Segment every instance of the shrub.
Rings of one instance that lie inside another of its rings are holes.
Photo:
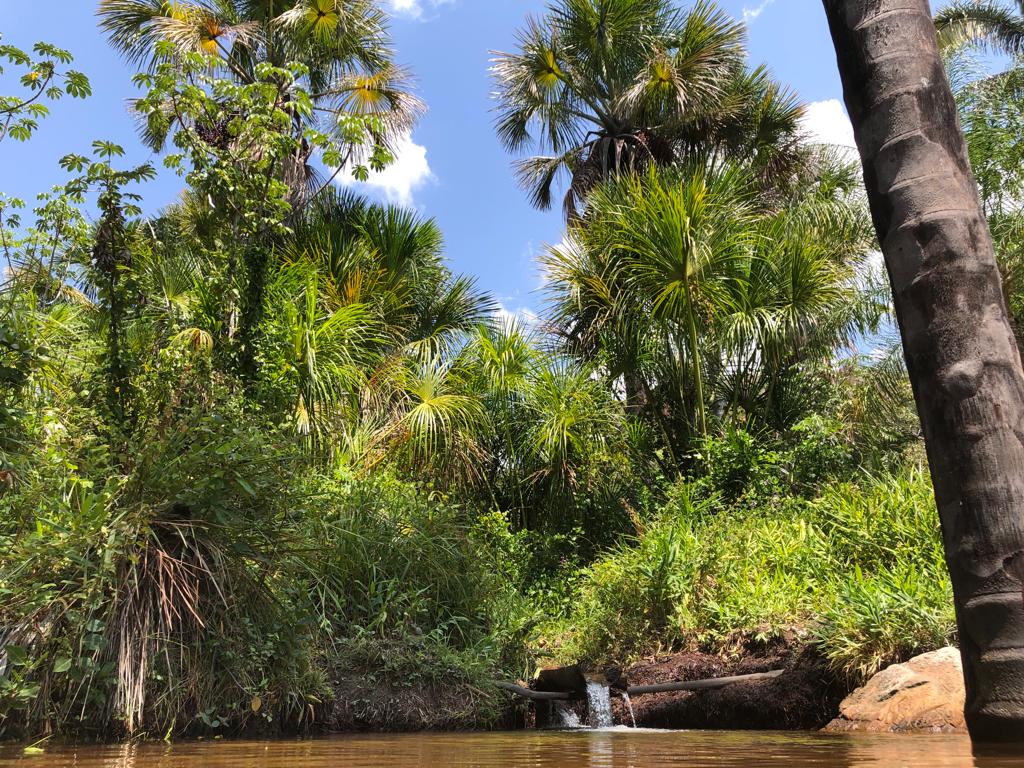
[[[953,638],[952,599],[928,477],[918,473],[829,486],[817,501],[792,498],[766,506],[729,505],[714,497],[696,501],[686,484],[675,488],[667,504],[636,540],[627,541],[579,572],[576,603],[570,616],[545,626],[564,662],[585,659],[624,662],[660,647],[698,646],[710,651],[726,651],[738,635],[766,639],[790,627],[800,628],[840,672],[856,680],[886,664],[940,646]]]
[[[158,734],[191,730],[236,730],[252,722],[296,724],[325,688],[310,653],[309,626],[301,594],[288,589],[293,562],[288,493],[295,454],[268,423],[246,411],[230,387],[222,381],[194,388],[178,378],[176,387],[151,386],[152,415],[128,437],[123,454],[104,450],[80,434],[66,434],[40,447],[35,480],[0,500],[0,518],[8,521],[10,548],[0,568],[0,619],[9,672],[0,679],[0,729],[31,732],[47,724],[62,731],[147,732]]]
[[[837,597],[826,608],[814,632],[820,647],[836,668],[857,683],[882,667],[949,643],[956,637],[952,590],[945,564],[941,532],[928,476],[915,472],[905,476],[883,478],[866,485],[839,485],[828,489],[816,506],[819,522],[831,541],[832,569],[839,580]]]
[[[900,565],[897,571],[883,570],[873,576],[867,576],[858,568],[841,584],[838,596],[825,610],[813,632],[817,643],[834,668],[845,675],[852,684],[859,684],[887,665],[906,660],[919,653],[944,646],[955,638],[955,621],[951,586],[943,571],[925,568],[909,563]]]
[[[834,420],[812,414],[781,434],[763,431],[756,434],[729,424],[720,435],[705,438],[697,455],[699,473],[695,477],[697,492],[706,495],[718,494],[727,501],[741,502],[749,506],[754,506],[792,495],[813,498],[826,483],[852,477],[856,470],[852,447],[845,435],[843,426]]]
[[[709,494],[716,493],[731,501],[745,499],[754,502],[781,494],[788,483],[784,459],[767,435],[756,436],[746,430],[729,425],[721,436],[711,436],[704,439],[697,458],[705,474],[697,480],[698,485]]]

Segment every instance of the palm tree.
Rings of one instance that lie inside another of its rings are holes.
[[[400,397],[393,403],[396,415],[391,428],[396,456],[400,464],[420,479],[429,480],[441,486],[457,483],[467,486],[482,480],[481,469],[484,464],[480,438],[486,429],[488,420],[482,409],[482,403],[472,388],[468,356],[460,355],[446,360],[439,357],[411,360],[403,367],[398,377]]]
[[[1024,1],[1016,0],[1010,5],[998,0],[955,0],[939,10],[935,17],[940,49],[950,51],[968,45],[978,46],[997,53],[1013,56],[1024,54]]]
[[[372,0],[100,0],[98,12],[101,27],[112,45],[134,64],[153,66],[163,59],[156,44],[169,41],[177,51],[207,55],[212,64],[243,83],[257,82],[257,68],[262,62],[280,66],[295,62],[309,68],[303,86],[313,99],[316,126],[335,137],[348,151],[343,167],[360,164],[393,153],[397,140],[411,130],[424,105],[409,90],[409,74],[393,62],[387,29],[387,14]],[[303,192],[323,191],[326,186],[309,163],[311,151],[305,144],[284,173],[296,203],[304,200]],[[352,121],[343,118],[359,118],[370,135],[352,136]],[[293,122],[296,135],[300,137],[305,126],[296,111]],[[156,147],[163,145],[164,132],[149,137]]]
[[[909,372],[924,433],[954,593],[966,687],[966,721],[973,740],[1019,742],[1024,728],[1024,568],[1020,559],[1024,548],[1024,449],[1019,426],[1024,420],[1024,373],[1005,302],[992,241],[969,164],[967,148],[956,119],[957,108],[942,65],[928,0],[824,0],[848,107],[863,162],[868,197],[888,269]]]
[[[866,237],[848,241],[839,257],[831,250],[830,231],[819,230],[806,208],[793,207],[762,218],[757,225],[755,249],[737,286],[733,312],[723,317],[716,330],[721,350],[717,397],[727,410],[741,414],[752,424],[782,432],[807,415],[806,404],[788,396],[792,387],[801,385],[791,375],[803,365],[832,360],[838,348],[851,347],[862,334],[876,331],[889,306],[888,296],[862,277],[871,244]]]
[[[368,466],[390,457],[419,478],[436,470],[446,481],[469,480],[476,474],[477,438],[470,430],[480,412],[465,372],[464,348],[493,309],[493,302],[469,278],[453,275],[443,261],[443,240],[436,222],[396,206],[369,205],[360,197],[332,190],[309,206],[271,269],[272,277],[262,329],[264,399],[276,409],[294,412],[293,422],[311,446],[347,456],[353,463]]]
[[[528,459],[529,451],[524,451],[526,428],[524,402],[527,382],[541,355],[535,334],[515,318],[506,322],[492,318],[491,322],[481,323],[472,338],[468,351],[472,359],[476,379],[474,386],[490,419],[491,429],[487,432],[485,450],[488,462],[487,475],[490,500],[497,508],[509,510],[513,523],[520,527],[529,526],[529,489],[523,479],[529,476],[532,468]]]
[[[732,311],[737,281],[742,280],[744,266],[751,254],[753,231],[749,197],[742,192],[749,179],[732,168],[724,173],[707,176],[701,169],[677,183],[652,173],[645,179],[635,176],[625,177],[612,191],[612,200],[602,200],[596,205],[603,213],[609,201],[613,206],[611,244],[619,256],[612,268],[622,272],[620,280],[632,297],[638,298],[655,322],[672,329],[667,336],[665,351],[678,359],[678,370],[688,367],[693,388],[692,425],[694,432],[707,437],[707,395],[701,338],[711,320]]]
[[[595,378],[587,367],[556,359],[540,359],[526,380],[523,396],[523,442],[519,448],[528,471],[526,481],[547,510],[558,509],[565,513],[575,513],[576,495],[585,486],[587,467],[598,464],[596,457],[607,444],[613,442],[620,448],[625,425],[624,415],[600,380]],[[523,512],[527,527],[536,527],[538,523],[555,521],[539,521],[536,510],[528,508]]]
[[[382,339],[380,325],[369,307],[361,303],[344,301],[329,282],[325,285],[315,263],[305,259],[286,265],[278,271],[268,293],[268,300],[274,309],[274,317],[263,345],[267,359],[267,374],[276,388],[285,388],[293,399],[290,419],[297,433],[313,451],[320,451],[330,440],[335,414],[339,413],[357,397],[376,358]]]
[[[570,178],[563,208],[569,217],[577,211],[589,192],[605,178],[625,170],[639,171],[651,164],[666,164],[695,151],[724,153],[749,158],[753,165],[781,164],[785,154],[778,149],[793,144],[801,111],[793,97],[774,84],[763,69],[746,72],[743,53],[744,29],[712,4],[703,0],[685,14],[669,0],[559,0],[542,19],[531,19],[519,35],[517,52],[496,54],[492,71],[497,85],[498,116],[496,126],[499,139],[511,153],[535,147],[548,154],[516,161],[516,174],[537,208],[550,208],[555,183],[562,174]]]
[[[392,349],[405,353],[417,350],[429,356],[456,348],[493,311],[493,300],[477,288],[473,279],[453,275],[443,259],[443,237],[435,220],[422,218],[415,212],[395,205],[369,205],[357,196],[335,190],[326,192],[311,207],[297,225],[285,251],[288,259],[311,258],[345,302],[367,303],[387,329]]]
[[[688,452],[692,439],[708,434],[712,414],[752,419],[769,428],[783,429],[802,416],[779,411],[787,380],[797,366],[830,354],[876,324],[887,309],[886,297],[864,289],[860,277],[871,246],[869,226],[859,200],[849,197],[845,169],[821,173],[818,183],[807,182],[779,208],[768,207],[747,169],[715,164],[622,177],[593,191],[585,219],[571,226],[567,243],[550,249],[544,258],[551,311],[550,325],[563,353],[600,366],[622,389],[628,410],[651,420],[674,455]]]

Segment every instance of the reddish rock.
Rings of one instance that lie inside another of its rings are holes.
[[[865,686],[854,691],[840,705],[840,716],[831,722],[824,730],[841,732],[856,731],[881,732],[966,732],[963,710],[965,694],[960,653],[957,648],[948,647],[918,656],[903,664],[892,665],[872,677]]]

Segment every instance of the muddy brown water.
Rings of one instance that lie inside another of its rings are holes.
[[[167,744],[155,743],[115,746],[45,746],[44,754],[26,755],[20,747],[0,746],[0,768],[318,768],[363,767],[410,768],[449,766],[560,768],[701,766],[753,768],[757,766],[916,768],[920,766],[943,768],[1024,766],[1024,759],[1007,756],[974,757],[967,737],[939,735],[839,735],[743,732],[673,732],[613,729],[604,731],[544,732],[534,731],[482,734],[430,734],[345,736],[297,741],[213,741]]]

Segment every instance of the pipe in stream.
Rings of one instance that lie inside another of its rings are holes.
[[[721,688],[734,683],[775,678],[781,676],[785,670],[774,670],[767,672],[698,680],[628,687],[625,691],[631,696],[653,693],[680,691],[691,691]]]
[[[734,683],[777,678],[785,672],[781,669],[767,672],[716,678],[627,687],[624,692],[630,696],[634,696],[652,693],[706,690],[720,688]],[[566,691],[538,691],[513,683],[501,681],[496,683],[497,687],[528,699],[554,701],[562,701],[583,698],[578,694]]]
[[[511,692],[522,697],[535,700],[558,701],[566,701],[581,697],[577,696],[570,692],[560,691],[537,691],[514,683],[499,681],[494,684],[499,688]]]

